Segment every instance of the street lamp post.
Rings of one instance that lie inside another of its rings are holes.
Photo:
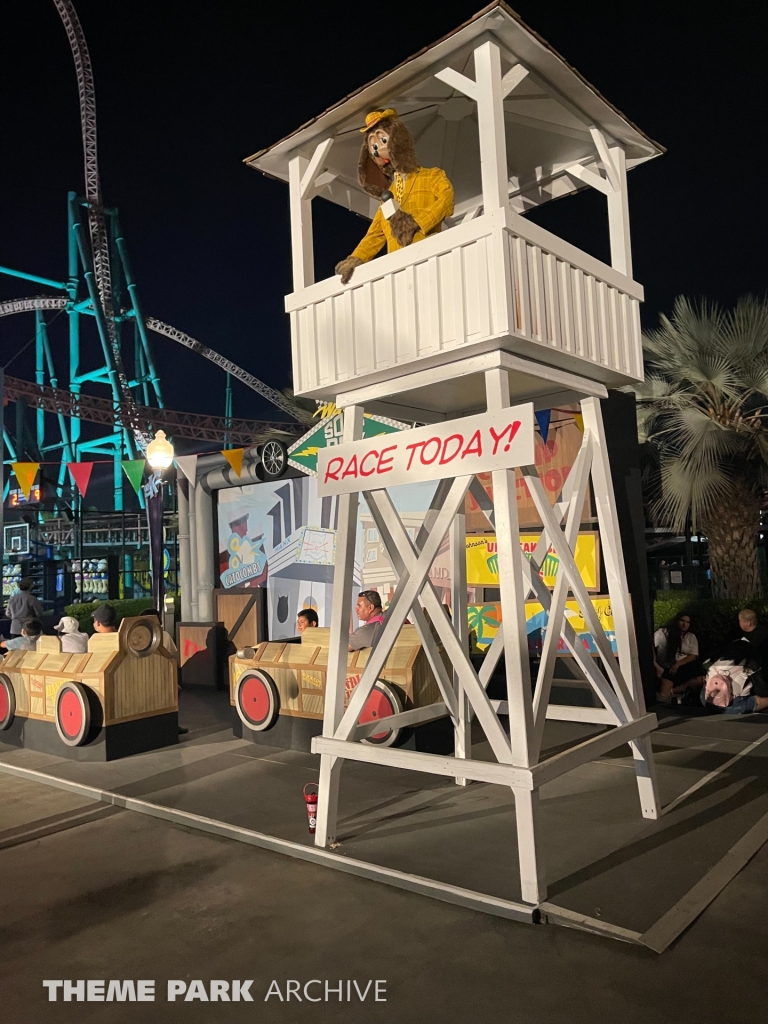
[[[151,560],[153,601],[164,623],[165,619],[164,594],[163,555],[163,471],[171,466],[174,456],[174,449],[163,430],[158,430],[154,439],[147,445],[146,456],[154,474],[144,486],[145,501],[148,520]]]

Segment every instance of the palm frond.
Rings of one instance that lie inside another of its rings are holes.
[[[661,497],[657,502],[654,510],[664,518],[674,530],[683,530],[689,517],[700,522],[713,514],[719,505],[726,501],[731,490],[731,478],[721,467],[712,466],[707,469],[693,468],[681,459],[665,461],[661,470]]]
[[[723,336],[734,358],[743,364],[745,372],[750,372],[755,365],[764,366],[768,355],[768,305],[764,300],[748,295],[738,300],[736,307],[726,316],[723,326]]]
[[[768,301],[748,296],[727,313],[713,303],[677,298],[670,316],[661,316],[658,328],[643,335],[647,372],[645,381],[634,389],[637,401],[638,431],[641,441],[651,443],[657,454],[659,470],[644,475],[658,483],[658,492],[652,495],[654,515],[662,515],[678,529],[692,516],[700,522],[713,514],[727,498],[737,480],[751,489],[761,487],[768,481],[768,410],[762,406],[768,395]]]

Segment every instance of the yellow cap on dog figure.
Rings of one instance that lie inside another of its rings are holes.
[[[365,127],[358,130],[362,133],[366,133],[375,127],[376,124],[385,119],[394,118],[398,117],[397,111],[391,107],[384,110],[376,110],[372,111],[366,115],[365,123]]]

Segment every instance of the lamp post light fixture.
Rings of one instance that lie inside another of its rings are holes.
[[[156,432],[155,437],[148,445],[146,451],[146,457],[152,469],[161,471],[168,468],[172,464],[174,457],[174,448],[171,442],[168,441],[164,431],[161,429]]]
[[[147,445],[146,456],[154,475],[144,487],[149,533],[153,600],[165,628],[165,623],[164,548],[164,531],[163,471],[171,467],[174,457],[174,448],[163,430],[158,430],[153,440]]]

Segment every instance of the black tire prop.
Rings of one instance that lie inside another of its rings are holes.
[[[261,475],[264,480],[272,480],[280,478],[284,473],[288,465],[288,457],[286,445],[282,441],[275,439],[270,439],[263,444],[259,450]]]

